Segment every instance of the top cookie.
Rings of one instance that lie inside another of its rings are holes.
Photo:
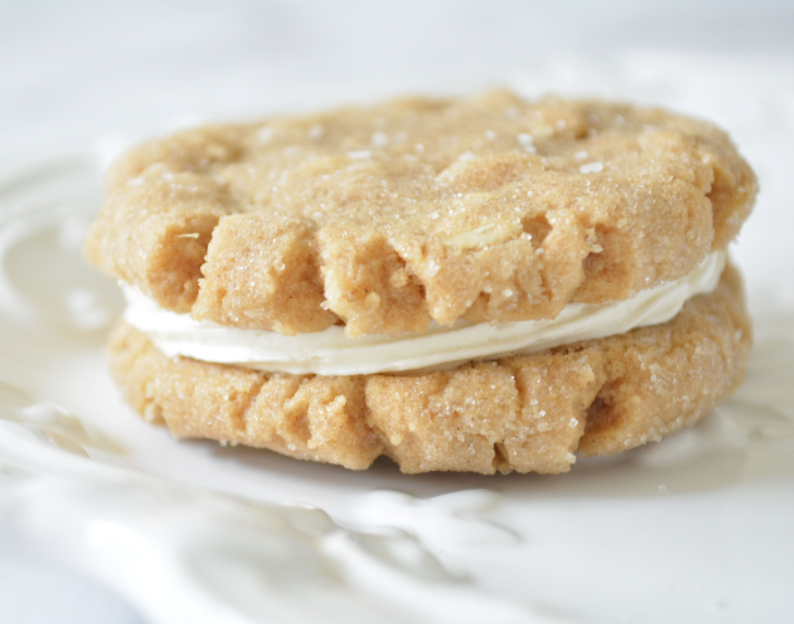
[[[205,127],[141,145],[119,160],[108,174],[108,198],[85,244],[88,258],[110,275],[136,285],[165,308],[229,326],[274,330],[286,334],[317,331],[343,322],[349,335],[423,330],[432,319],[447,325],[459,318],[496,322],[554,317],[570,301],[594,303],[622,300],[642,289],[689,274],[712,249],[724,248],[750,212],[756,192],[756,178],[724,133],[710,124],[661,111],[616,104],[548,99],[534,104],[502,91],[463,100],[404,99],[366,108],[348,108],[324,114],[239,125]]]

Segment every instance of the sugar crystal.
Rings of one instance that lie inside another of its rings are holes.
[[[602,162],[593,162],[592,163],[588,163],[580,166],[581,173],[585,174],[594,173],[598,173],[602,171],[604,167]]]
[[[357,160],[371,158],[371,151],[367,150],[358,150],[356,151],[351,151],[347,153],[348,158]]]

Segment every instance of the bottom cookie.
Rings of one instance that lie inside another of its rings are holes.
[[[270,449],[296,458],[338,464],[353,469],[365,469],[381,454],[388,455],[407,473],[442,471],[563,473],[569,470],[577,452],[585,456],[615,453],[653,441],[698,421],[734,390],[743,378],[751,343],[751,331],[737,271],[727,267],[715,292],[690,299],[676,317],[663,325],[632,330],[625,334],[576,343],[534,354],[467,364],[449,371],[340,377],[264,373],[237,366],[212,364],[185,358],[167,358],[141,333],[120,321],[110,336],[111,369],[128,402],[152,424],[165,424],[177,438],[198,437]]]

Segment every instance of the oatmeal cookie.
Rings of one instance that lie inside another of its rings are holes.
[[[689,274],[710,251],[725,248],[749,213],[757,189],[754,175],[725,134],[714,126],[663,111],[610,103],[548,99],[532,104],[502,90],[472,99],[434,100],[416,98],[310,116],[278,118],[259,123],[206,127],[141,145],[119,160],[108,174],[108,198],[86,242],[87,255],[102,271],[137,287],[164,308],[228,326],[268,330],[290,335],[343,324],[349,336],[424,330],[432,319],[447,326],[459,319],[493,322],[554,318],[569,302],[599,303],[624,300],[640,290]]]

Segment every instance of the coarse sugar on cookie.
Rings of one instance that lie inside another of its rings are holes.
[[[675,318],[661,325],[636,329],[623,334],[558,347],[534,354],[466,364],[453,370],[406,374],[385,374],[330,377],[260,372],[238,366],[215,364],[161,354],[144,335],[121,321],[110,337],[112,371],[129,403],[150,422],[166,425],[177,437],[201,437],[271,449],[289,456],[365,469],[382,453],[392,458],[404,472],[448,471],[561,473],[569,470],[577,452],[584,456],[613,453],[654,441],[702,418],[741,383],[750,349],[751,333],[738,274],[728,265],[715,292],[691,298]]]
[[[201,128],[139,146],[120,159],[108,174],[108,198],[88,237],[87,256],[104,271],[138,288],[164,308],[232,327],[270,330],[290,335],[343,324],[349,336],[424,330],[432,319],[447,326],[458,319],[491,322],[553,318],[570,302],[599,303],[623,300],[641,290],[690,273],[710,251],[726,247],[750,212],[756,192],[755,176],[724,133],[710,124],[662,111],[619,104],[551,99],[530,103],[508,92],[499,91],[471,99],[435,100],[415,98],[303,117],[276,118],[266,122]]]

